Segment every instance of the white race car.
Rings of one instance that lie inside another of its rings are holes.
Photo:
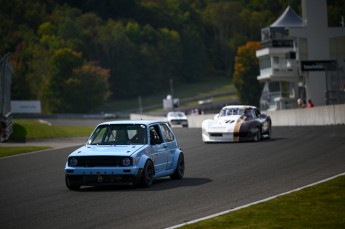
[[[188,119],[184,112],[178,111],[172,111],[174,112],[169,112],[167,115],[167,120],[170,126],[175,125],[181,125],[183,127],[188,127]]]
[[[261,112],[254,106],[236,105],[232,105],[223,107],[219,113],[215,116],[213,120],[211,119],[204,120],[202,124],[202,138],[203,142],[228,142],[251,141],[259,141],[265,138],[271,138],[271,118],[267,115],[259,113]]]

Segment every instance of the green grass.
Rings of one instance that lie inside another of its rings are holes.
[[[51,147],[39,146],[32,146],[8,147],[2,147],[1,145],[0,150],[0,158],[2,157],[11,156],[19,154],[27,153],[42,150],[48,149]]]
[[[225,215],[206,220],[193,224],[187,225],[181,228],[187,229],[196,228],[205,228],[209,229],[224,228],[238,229],[257,228],[273,229],[274,228],[297,228],[301,229],[308,228],[345,228],[345,175],[318,185],[306,188],[302,190],[278,197],[272,200],[254,205],[246,208],[231,212]]]
[[[89,136],[92,131],[95,127],[83,126],[50,126],[46,124],[40,122],[36,120],[14,119],[13,122],[13,132],[11,136],[10,135],[10,140],[30,139],[35,138],[52,138],[73,137],[80,137]]]
[[[36,120],[26,119],[13,119],[13,132],[10,137],[9,141],[17,141],[21,141],[29,139],[40,139],[55,138],[78,137],[88,137],[94,128],[95,127],[83,126],[51,126],[40,122]],[[0,146],[0,157],[10,156],[25,153],[47,149],[52,148],[47,146],[30,146],[29,143],[24,146]]]

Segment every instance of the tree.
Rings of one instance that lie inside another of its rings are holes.
[[[191,29],[187,28],[181,33],[182,57],[180,74],[183,82],[190,83],[198,82],[206,74],[208,65],[207,52],[206,47],[202,40],[199,33]]]
[[[68,110],[68,106],[66,106],[71,98],[70,93],[66,94],[65,92],[66,88],[66,83],[73,75],[73,70],[82,67],[82,62],[81,53],[76,52],[73,50],[66,48],[56,50],[53,56],[51,61],[52,67],[52,72],[49,81],[49,86],[47,87],[47,91],[45,91],[45,97],[43,102],[49,104],[49,111],[59,113],[63,113]]]
[[[63,97],[64,101],[64,111],[71,113],[85,113],[94,111],[105,103],[107,99],[110,94],[108,84],[109,70],[97,67],[94,63],[90,62],[78,68],[73,70],[72,76],[65,80],[64,85],[64,93]]]
[[[209,52],[215,69],[219,71],[223,71],[227,77],[231,77],[233,69],[233,65],[234,57],[236,50],[231,43],[231,38],[237,34],[241,32],[242,28],[240,13],[243,9],[243,6],[239,2],[235,1],[225,2],[213,3],[209,4],[207,8],[203,11],[203,17],[204,21],[208,28],[209,34],[213,35],[212,41],[209,47]]]
[[[56,51],[52,59],[52,72],[47,89],[44,93],[44,98],[42,98],[45,108],[48,104],[48,111],[56,113],[83,113],[90,112],[103,105],[110,94],[108,84],[109,70],[96,66],[94,62],[90,62],[83,64],[82,54],[69,49],[65,48]]]
[[[345,1],[341,0],[328,0],[328,18],[328,26],[333,27],[343,27],[345,26],[344,22],[345,24]]]
[[[139,56],[138,55],[138,50],[133,42],[131,41],[126,33],[126,28],[123,22],[110,20],[101,29],[100,27],[99,40],[103,53],[102,62],[105,67],[110,69],[110,75],[109,82],[112,93],[112,99],[137,96],[136,90],[140,84],[138,70],[137,65]]]
[[[41,99],[44,112],[62,112],[70,99],[64,97],[74,98],[71,91],[65,93],[66,86],[77,87],[76,69],[81,69],[92,62],[94,67],[98,66],[109,69],[109,84],[112,100],[144,96],[154,91],[158,93],[168,89],[170,79],[174,79],[174,84],[198,82],[204,76],[211,78],[217,73],[230,79],[233,75],[236,49],[250,40],[259,40],[260,29],[272,23],[284,10],[289,4],[300,12],[300,0],[228,0],[125,0],[107,1],[33,0],[29,1],[13,0],[0,0],[0,42],[0,54],[11,53],[11,63],[14,68],[12,96],[17,99]],[[344,3],[340,0],[328,0],[330,25],[337,26],[344,11]]]
[[[174,30],[171,30],[167,28],[163,28],[159,30],[159,41],[157,45],[158,52],[161,72],[160,76],[162,84],[162,86],[167,85],[170,79],[175,79],[175,82],[180,81],[180,75],[179,71],[181,64],[181,53],[182,49],[180,40],[180,36],[178,32]]]
[[[262,89],[262,87],[256,77],[259,75],[259,62],[256,57],[255,53],[260,47],[260,42],[248,42],[244,45],[239,47],[237,51],[237,54],[235,58],[235,68],[233,80],[234,84],[237,89],[238,96],[243,104],[259,106],[259,100]]]

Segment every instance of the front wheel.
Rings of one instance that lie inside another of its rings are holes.
[[[143,171],[141,182],[142,186],[145,187],[149,187],[151,186],[153,182],[153,178],[154,174],[153,165],[151,161],[149,160],[148,160],[145,165]]]
[[[174,172],[170,177],[172,179],[182,179],[184,175],[185,165],[184,159],[184,155],[181,153],[179,156],[177,163],[177,164],[176,168]]]
[[[259,142],[262,138],[261,128],[259,126],[256,134],[253,139],[254,142]]]
[[[72,181],[71,180],[69,177],[65,176],[65,180],[66,186],[69,190],[73,190],[75,191],[79,190],[81,186],[77,184],[76,184]]]
[[[272,133],[272,128],[270,124],[268,131],[267,138],[267,139],[271,139]]]

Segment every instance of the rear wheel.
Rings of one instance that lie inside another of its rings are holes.
[[[184,155],[181,153],[179,156],[176,168],[174,172],[170,177],[172,179],[182,179],[184,175],[185,165],[184,159]]]
[[[153,181],[153,177],[154,173],[152,161],[148,160],[145,165],[143,171],[141,183],[143,187],[150,187],[152,185]]]
[[[268,129],[267,139],[271,139],[272,131],[272,129],[271,124]]]

